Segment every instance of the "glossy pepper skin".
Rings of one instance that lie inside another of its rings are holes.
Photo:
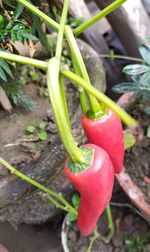
[[[84,236],[88,235],[95,229],[97,221],[99,217],[103,212],[108,204],[111,198],[114,181],[114,169],[112,165],[111,161],[108,155],[104,150],[97,146],[92,144],[87,144],[83,146],[92,148],[94,150],[94,154],[92,163],[90,167],[84,171],[77,174],[71,172],[68,167],[68,160],[66,161],[64,171],[66,175],[70,180],[75,187],[80,193],[81,198],[80,199],[80,203],[78,211],[78,217],[77,224],[80,231]]]
[[[102,148],[107,152],[110,157],[111,160],[114,167],[115,173],[119,173],[121,172],[123,168],[124,152],[124,139],[121,121],[119,117],[113,112],[110,110],[108,110],[107,114],[106,114],[102,117],[98,119],[90,119],[85,116],[87,115],[82,115],[82,124],[85,134],[87,137],[89,142],[94,144],[97,145]]]

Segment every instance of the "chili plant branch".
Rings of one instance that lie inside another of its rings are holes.
[[[38,188],[44,192],[49,195],[49,200],[51,200],[51,196],[55,197],[58,200],[62,203],[61,208],[63,207],[63,210],[70,212],[70,211],[77,215],[77,212],[69,202],[59,193],[57,193],[50,189],[44,186],[32,179],[26,175],[17,170],[3,159],[1,157],[0,159],[0,163],[1,163],[9,170],[14,174],[27,182]],[[56,201],[53,198],[52,202],[53,201],[52,203],[56,205],[56,207],[60,206],[60,204]]]
[[[98,100],[102,102],[113,111],[121,118],[123,122],[129,126],[137,126],[138,124],[138,122],[133,118],[123,109],[108,97],[103,93],[92,86],[87,85],[87,82],[80,77],[75,74],[72,72],[68,70],[63,70],[62,68],[61,72],[63,75],[75,83],[76,83],[77,86],[81,86],[83,88],[88,92],[94,95]]]
[[[82,77],[87,83],[87,85],[91,85],[91,84],[86,68],[81,54],[78,46],[71,29],[69,26],[66,26],[65,33],[67,41],[68,42],[72,57],[74,58],[75,62],[79,72],[80,77]],[[91,112],[95,113],[99,111],[100,110],[100,106],[96,98],[92,95],[88,93],[87,95],[89,100],[90,106],[90,108]]]
[[[126,1],[127,0],[117,0],[115,1],[104,9],[90,19],[86,21],[74,30],[74,35],[77,36],[81,33],[83,32],[91,26],[100,20],[104,17],[106,16],[116,9]]]
[[[62,69],[61,72],[61,74],[74,82],[78,86],[83,88],[87,91],[92,94],[100,101],[110,108],[121,118],[124,123],[130,126],[135,125],[135,126],[138,125],[138,122],[134,119],[126,112],[119,106],[103,93],[92,86],[87,86],[87,85],[86,81],[72,72],[71,71]],[[0,52],[0,58],[6,59],[11,61],[16,62],[23,64],[31,65],[31,66],[40,68],[46,70],[47,70],[48,66],[48,63],[40,60],[33,59],[26,57],[20,56],[13,54],[4,52]]]
[[[48,64],[47,62],[40,60],[34,59],[27,57],[22,56],[14,54],[1,51],[0,52],[0,58],[2,58],[6,60],[9,60],[14,62],[28,65],[32,66],[45,70],[47,70]]]

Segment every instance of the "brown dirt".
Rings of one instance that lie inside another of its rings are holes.
[[[138,140],[135,146],[134,146],[130,149],[126,151],[125,156],[125,166],[128,172],[135,183],[148,197],[150,200],[150,140],[147,136],[147,131],[148,127],[150,124],[150,117],[147,115],[142,111],[141,111],[139,103],[135,104],[134,105],[134,110],[132,107],[131,113],[139,122],[142,128],[144,133],[144,137],[139,142]]]
[[[116,232],[114,237],[110,243],[106,244],[100,240],[96,240],[93,247],[92,252],[129,252],[129,249],[126,244],[125,240],[131,240],[138,236],[139,236],[145,233],[145,234],[149,232],[149,228],[146,222],[140,218],[135,214],[126,208],[122,208],[112,207],[113,220],[114,220]],[[71,252],[79,252],[77,251],[83,252],[87,251],[91,237],[82,237],[74,224],[70,229],[68,235],[68,244]],[[100,219],[100,220],[98,224],[98,229],[101,234],[106,235],[107,231],[107,222],[105,214],[103,214]],[[139,247],[135,247],[139,245],[136,244],[134,248],[136,250],[130,250],[130,252],[149,252],[150,250],[150,236],[149,238],[145,244],[143,249]]]
[[[37,108],[32,111],[26,111],[20,108],[14,110],[11,114],[7,114],[1,110],[0,113],[0,130],[1,134],[0,143],[0,155],[12,164],[17,165],[24,165],[30,163],[31,160],[38,155],[47,143],[47,141],[42,142],[35,140],[38,138],[35,136],[30,136],[25,133],[25,129],[26,125],[31,124],[37,126],[46,116],[46,112],[50,107],[48,99],[43,97],[38,96],[38,86],[31,84],[26,87],[26,91],[37,105]],[[3,169],[0,169],[0,176],[8,172]],[[20,141],[18,144],[18,140]],[[38,146],[37,144],[38,141]]]

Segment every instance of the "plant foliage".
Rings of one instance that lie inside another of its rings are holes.
[[[144,61],[144,64],[132,64],[127,66],[123,68],[123,72],[131,76],[131,80],[128,82],[124,82],[120,84],[114,86],[113,89],[114,92],[119,93],[134,92],[134,95],[137,97],[141,97],[143,101],[149,101],[150,99],[150,46],[148,45],[143,44],[139,47],[139,51]],[[149,106],[144,109],[145,113],[149,114],[150,116],[150,106]]]

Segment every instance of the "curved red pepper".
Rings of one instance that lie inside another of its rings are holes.
[[[81,197],[80,202],[78,213],[78,221],[77,221],[80,232],[85,236],[89,235],[96,227],[96,223],[99,217],[102,213],[111,199],[114,180],[114,169],[112,165],[111,161],[108,155],[104,150],[97,146],[92,144],[87,144],[83,146],[85,146],[93,149],[94,153],[92,165],[84,171],[77,174],[75,174],[69,170],[68,165],[68,160],[66,161],[64,171],[67,176],[75,187],[80,193]]]
[[[85,134],[87,137],[89,142],[94,144],[97,145],[105,150],[109,155],[111,160],[114,167],[115,173],[119,173],[121,172],[123,168],[124,152],[124,139],[121,121],[119,117],[113,112],[110,110],[108,110],[108,113],[102,117],[98,119],[90,119],[85,116],[87,115],[82,115],[82,123]]]

